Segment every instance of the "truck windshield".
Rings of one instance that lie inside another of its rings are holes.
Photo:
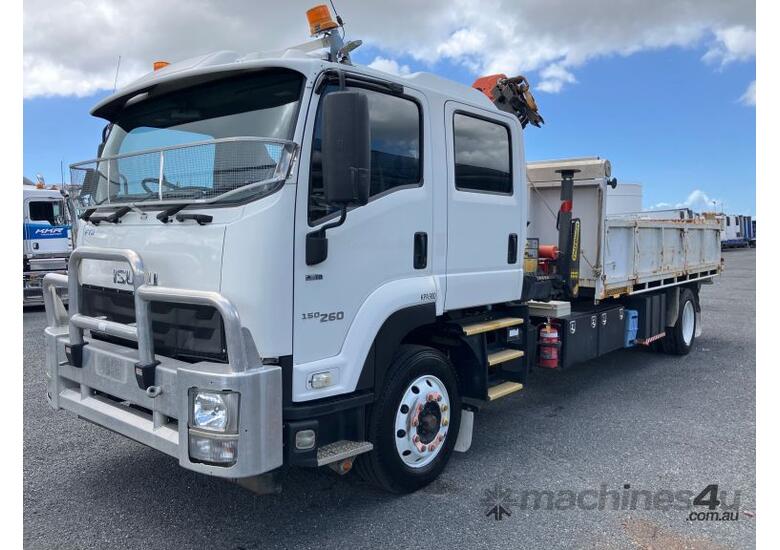
[[[250,184],[266,180],[273,174],[283,152],[283,142],[292,139],[301,97],[303,78],[299,73],[283,69],[274,69],[204,84],[139,101],[125,108],[112,122],[101,157],[109,160],[97,162],[95,188],[91,190],[91,204],[138,202],[146,200],[209,199]]]

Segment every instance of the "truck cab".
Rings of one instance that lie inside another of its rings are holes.
[[[63,371],[52,356],[50,402],[94,420],[105,415],[103,400],[130,402],[149,410],[148,426],[113,428],[179,457],[183,466],[214,475],[240,479],[277,468],[287,462],[316,465],[318,448],[342,441],[366,442],[364,416],[403,339],[452,311],[521,299],[522,264],[517,245],[525,242],[525,169],[522,128],[514,116],[500,111],[479,91],[426,74],[399,77],[289,51],[279,58],[254,58],[223,52],[161,69],[101,102],[92,112],[109,120],[99,159],[71,166],[72,183],[80,187],[83,207],[68,285],[72,304],[68,323],[46,329],[59,355],[82,364]],[[335,151],[322,120],[328,120],[327,98],[355,94],[364,99],[365,112],[352,122],[367,124],[368,163],[363,200],[345,203],[329,200],[324,177]],[[197,388],[240,394],[240,431],[232,438],[223,436],[201,457],[194,445],[209,446],[211,432],[192,426]],[[297,423],[316,428],[317,445],[296,448]],[[312,241],[325,236],[327,256],[312,259]]]
[[[25,183],[23,194],[23,271],[24,305],[42,304],[41,282],[45,274],[50,272],[65,273],[67,269],[67,261],[72,248],[70,236],[70,226],[64,199],[58,190]]]

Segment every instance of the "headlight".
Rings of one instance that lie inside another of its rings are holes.
[[[190,426],[203,430],[224,433],[237,433],[239,402],[239,393],[224,391],[210,391],[193,388],[190,392],[191,411]]]

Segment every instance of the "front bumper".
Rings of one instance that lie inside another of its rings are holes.
[[[45,276],[50,272],[62,275],[67,275],[67,270],[59,270],[55,271],[25,271],[23,274],[23,306],[34,305],[42,305],[44,302],[42,291],[42,283]],[[67,291],[63,289],[60,294],[61,298],[67,302]]]
[[[283,461],[282,406],[282,386],[281,367],[273,365],[263,365],[248,332],[242,328],[235,308],[218,293],[166,288],[144,284],[143,264],[136,253],[127,250],[78,248],[71,257],[70,276],[50,275],[44,280],[43,290],[49,327],[45,329],[46,346],[47,398],[52,408],[69,410],[92,422],[177,458],[181,466],[202,473],[225,478],[247,478],[268,472],[281,466]],[[154,300],[184,303],[209,303],[219,310],[224,320],[229,360],[227,364],[204,362],[192,364],[153,354],[150,318],[142,312]],[[225,467],[191,460],[189,450],[189,403],[188,392],[192,388],[240,392],[236,463]],[[136,306],[136,324],[124,325],[82,315],[78,312],[79,264],[82,259],[112,260],[125,259],[134,271]],[[138,350],[90,338],[85,335],[85,328],[137,340]],[[136,379],[136,365],[159,361],[154,371],[154,385],[148,390],[142,389]],[[57,286],[69,286],[72,307],[67,314],[53,289]]]

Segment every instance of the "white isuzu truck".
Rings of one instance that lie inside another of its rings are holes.
[[[357,43],[344,44],[323,5],[309,13],[315,41],[278,53],[244,55],[222,52],[162,67],[101,101],[91,113],[109,121],[96,159],[70,167],[82,211],[68,276],[50,275],[45,279],[48,398],[50,404],[175,457],[183,468],[235,481],[258,492],[276,490],[287,468],[329,466],[342,474],[354,467],[365,478],[390,491],[410,492],[436,479],[454,451],[469,449],[475,411],[524,388],[530,368],[562,369],[620,348],[644,343],[678,355],[689,351],[700,328],[699,286],[721,272],[719,224],[703,220],[665,220],[607,216],[607,188],[616,184],[608,160],[593,158],[525,165],[523,127],[542,123],[524,78],[486,77],[469,87],[428,74],[392,75],[350,64],[349,52]],[[67,313],[56,294],[61,286],[69,290],[70,308]]]

